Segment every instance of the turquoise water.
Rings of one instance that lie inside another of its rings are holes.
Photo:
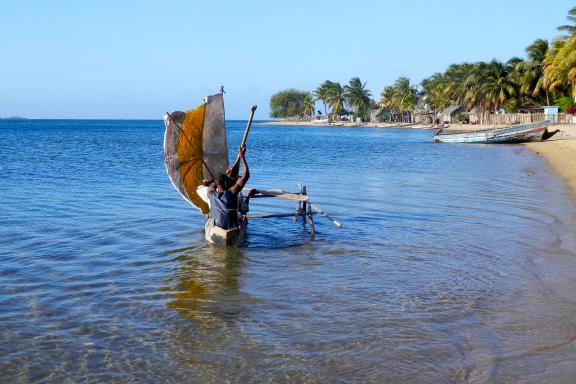
[[[303,226],[288,219],[250,222],[248,244],[238,249],[213,247],[203,241],[203,218],[172,188],[165,173],[162,154],[163,125],[161,121],[117,121],[33,120],[0,122],[0,381],[29,383],[228,382],[282,383],[431,382],[568,382],[576,376],[576,208],[564,183],[549,171],[544,161],[521,146],[481,146],[432,144],[432,131],[360,128],[253,126],[248,143],[248,159],[253,177],[248,186],[298,191],[298,183],[306,185],[314,203],[338,218],[345,225],[341,230],[318,216],[314,241]],[[294,212],[292,203],[253,200],[251,213]],[[228,121],[229,142],[234,149],[241,139],[245,122]]]

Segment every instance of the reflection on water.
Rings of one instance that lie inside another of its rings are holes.
[[[170,292],[172,298],[167,304],[168,310],[175,310],[188,319],[199,323],[212,321],[213,317],[232,318],[237,311],[226,305],[214,306],[226,301],[233,306],[235,302],[239,302],[239,286],[238,279],[242,262],[242,251],[238,248],[212,246],[208,245],[188,248],[176,251],[180,253],[176,259],[181,265],[167,277],[166,286],[163,291]],[[221,310],[222,306],[226,310]]]
[[[344,222],[343,230],[318,217],[315,241],[310,241],[305,227],[288,219],[250,222],[248,243],[240,249],[207,245],[203,239],[203,219],[173,191],[165,175],[162,159],[162,122],[133,121],[0,121],[0,382],[45,383],[158,382],[239,383],[414,382],[524,382],[569,383],[576,375],[576,245],[575,208],[562,181],[547,172],[545,163],[519,146],[467,146],[430,144],[430,131],[253,126],[249,156],[254,186],[297,190],[296,181],[307,185],[313,201]],[[253,213],[293,212],[294,204],[256,200],[250,208]],[[239,142],[245,122],[230,122],[230,143]],[[17,162],[10,155],[16,146],[23,147]]]
[[[162,290],[170,293],[170,298],[166,303],[167,311],[177,311],[179,317],[174,321],[171,333],[172,343],[176,347],[178,360],[198,368],[205,379],[210,372],[207,368],[214,362],[204,356],[208,353],[215,353],[222,350],[229,336],[228,327],[240,315],[244,300],[242,299],[238,280],[242,263],[242,254],[240,249],[236,248],[214,246],[203,244],[198,245],[170,251],[176,255],[176,267],[169,274]]]

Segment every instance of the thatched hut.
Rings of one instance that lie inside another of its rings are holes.
[[[440,115],[441,122],[446,123],[450,123],[455,122],[454,117],[458,114],[465,113],[466,109],[461,105],[455,105],[447,107],[445,110],[444,109],[441,113],[441,117]]]

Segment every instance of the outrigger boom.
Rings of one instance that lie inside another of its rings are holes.
[[[306,191],[306,186],[302,186],[301,191],[297,193],[293,193],[275,189],[271,190],[251,189],[247,190],[248,194],[251,196],[250,199],[257,198],[276,198],[294,201],[299,201],[295,213],[262,214],[244,215],[244,219],[258,219],[273,218],[294,217],[295,222],[302,216],[304,224],[307,220],[310,225],[311,234],[313,237],[315,230],[313,216],[318,214],[324,217],[333,223],[336,227],[342,227],[342,224],[317,206],[311,203]]]

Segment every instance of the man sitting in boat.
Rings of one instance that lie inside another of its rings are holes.
[[[243,175],[238,178],[239,164],[238,160],[233,167],[229,168],[226,173],[220,174],[217,181],[210,184],[208,192],[208,196],[210,203],[210,215],[214,221],[214,225],[227,230],[239,226],[238,213],[238,200],[240,192],[244,187],[250,177],[249,168],[245,158],[246,146],[240,148],[239,153],[239,160],[241,161],[243,169]]]

